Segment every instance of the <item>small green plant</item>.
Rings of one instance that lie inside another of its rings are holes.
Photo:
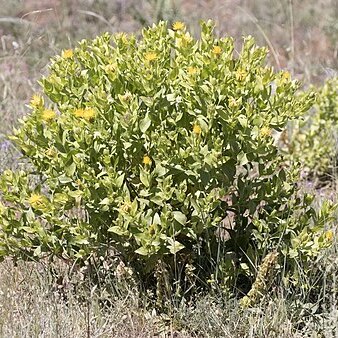
[[[148,25],[153,22],[158,22],[164,20],[168,21],[172,21],[176,18],[180,16],[179,10],[180,6],[179,2],[176,0],[145,0],[145,1],[138,3],[137,2],[131,5],[130,11],[135,20],[143,26]]]
[[[175,22],[171,30],[162,22],[144,30],[139,41],[132,35],[107,33],[91,41],[83,40],[75,50],[66,50],[52,60],[49,75],[41,79],[42,93],[34,95],[30,103],[31,113],[23,119],[11,139],[34,168],[32,172],[4,172],[0,181],[2,200],[0,208],[0,255],[28,259],[37,259],[50,255],[75,260],[80,264],[94,256],[104,256],[112,252],[118,255],[127,267],[131,267],[145,287],[156,285],[158,294],[189,289],[193,283],[204,286],[215,281],[228,288],[242,283],[250,285],[260,261],[269,251],[278,250],[291,268],[293,259],[310,262],[320,249],[328,244],[324,228],[333,208],[327,204],[317,214],[311,206],[312,196],[299,193],[295,183],[298,177],[297,170],[286,168],[274,140],[274,132],[283,129],[288,121],[304,114],[313,103],[313,93],[297,96],[298,82],[291,80],[288,71],[275,72],[265,64],[267,48],[257,48],[252,37],[247,37],[238,56],[234,57],[234,41],[229,37],[215,38],[211,21],[201,23],[201,38],[197,41],[187,32],[184,23]]]
[[[338,78],[328,79],[324,86],[317,90],[317,98],[314,107],[306,114],[302,120],[295,121],[290,124],[289,133],[285,135],[283,143],[283,148],[288,154],[292,160],[300,162],[305,173],[310,177],[315,179],[328,178],[334,174],[337,163],[337,142],[338,130],[337,126],[338,120]]]

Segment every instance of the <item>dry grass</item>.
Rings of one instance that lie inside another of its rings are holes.
[[[181,303],[178,307],[169,309],[167,315],[158,315],[145,295],[137,295],[134,289],[123,288],[123,292],[103,296],[103,293],[94,287],[89,288],[81,287],[75,290],[71,287],[58,288],[49,270],[40,263],[20,263],[15,267],[11,261],[3,261],[0,266],[0,337],[75,337],[110,337],[174,337],[181,338],[204,337],[247,338],[259,337],[280,338],[320,337],[327,338],[338,337],[338,314],[334,297],[330,295],[330,307],[322,314],[315,309],[319,304],[297,302],[295,298],[281,293],[265,299],[259,306],[246,310],[240,310],[237,300],[226,300],[219,294],[199,296],[192,304]],[[102,299],[109,300],[109,306],[103,303]]]
[[[165,332],[170,335],[176,332],[171,321],[165,321],[139,306],[139,299],[133,290],[124,291],[119,297],[112,295],[107,298],[113,302],[108,306],[102,304],[102,293],[95,291],[95,287],[90,289],[83,289],[61,288],[55,281],[48,270],[39,263],[21,263],[15,266],[8,260],[0,264],[0,337],[25,337],[29,338],[36,337],[86,337],[90,338],[99,337],[150,337],[161,336],[161,332]],[[176,333],[175,337],[191,337],[191,335],[180,334]]]

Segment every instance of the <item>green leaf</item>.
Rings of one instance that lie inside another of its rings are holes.
[[[68,177],[64,176],[59,176],[59,178],[58,178],[60,183],[62,184],[66,184],[73,181],[72,180],[72,179]]]
[[[156,224],[161,224],[161,220],[159,214],[156,212],[153,217],[153,219],[152,223],[158,225]]]
[[[135,249],[135,253],[139,254],[143,256],[147,256],[149,254],[149,250],[142,246],[143,247],[141,247],[136,250]]]
[[[123,236],[128,234],[128,232],[124,229],[119,226],[113,226],[108,229],[108,232],[112,232],[118,235]]]
[[[145,187],[149,187],[149,173],[145,171],[141,168],[140,171],[140,180]]]
[[[246,128],[248,125],[248,121],[246,116],[244,115],[239,115],[237,118],[240,124],[243,128]]]
[[[125,176],[124,172],[123,174],[119,175],[119,176],[116,180],[116,186],[119,188],[121,188],[124,182]]]
[[[247,158],[247,156],[242,150],[237,156],[237,160],[238,160],[240,165],[244,165],[248,163],[249,162]]]
[[[55,193],[53,197],[53,202],[55,203],[59,203],[63,204],[68,202],[68,198],[69,199],[67,194],[65,193]]]
[[[185,225],[187,221],[187,217],[181,212],[179,211],[173,211],[173,216],[176,221],[183,225]]]
[[[36,257],[40,257],[41,255],[41,246],[37,246],[33,253],[34,256]]]
[[[151,197],[150,201],[151,199],[151,203],[152,202],[160,206],[163,206],[164,200],[164,198],[157,194],[155,196]]]
[[[222,167],[223,171],[230,181],[232,181],[236,173],[236,161],[233,159],[229,159]]]
[[[151,120],[148,113],[147,112],[143,120],[142,119],[139,125],[141,132],[144,133],[147,131],[151,124]]]
[[[65,172],[67,175],[68,176],[73,176],[74,172],[75,174],[76,168],[76,164],[73,162],[72,164],[65,168]]]
[[[167,247],[169,249],[170,253],[175,254],[181,250],[185,248],[185,246],[179,242],[175,240],[171,239],[173,238],[168,237],[167,240],[169,244]]]
[[[105,198],[98,203],[101,205],[109,205],[110,203],[110,199],[107,197]]]
[[[78,236],[75,240],[77,244],[81,245],[86,244],[84,245],[88,244],[89,244],[89,243],[88,239],[81,236],[82,237]]]
[[[167,96],[166,97],[169,102],[175,102],[176,98],[176,94],[174,93],[170,93],[172,94],[167,94]]]

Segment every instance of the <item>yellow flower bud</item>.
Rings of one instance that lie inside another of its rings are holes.
[[[156,52],[147,52],[144,56],[144,57],[147,62],[151,62],[156,60],[158,57]]]
[[[260,136],[263,137],[268,137],[272,135],[272,133],[271,128],[270,128],[266,126],[265,126],[261,128],[260,132]]]
[[[184,30],[185,28],[185,24],[183,22],[177,21],[175,22],[174,22],[172,26],[173,30],[177,31],[180,30]]]
[[[197,135],[201,134],[202,131],[201,128],[198,124],[195,124],[193,127],[193,133],[195,133]]]
[[[147,155],[146,154],[143,158],[143,164],[148,165],[150,165],[152,161],[151,162],[151,158]]]
[[[49,121],[55,118],[56,116],[56,115],[55,111],[54,111],[50,109],[47,109],[42,112],[41,117],[43,120],[48,122]]]
[[[61,56],[66,59],[72,58],[74,54],[72,49],[66,49],[68,50],[63,50]]]
[[[189,66],[188,68],[187,66],[187,71],[189,75],[195,75],[198,71],[199,70],[195,67]]]
[[[30,101],[30,105],[35,108],[41,107],[44,103],[43,97],[38,94],[34,94],[31,99]]]
[[[222,53],[222,50],[220,46],[216,45],[212,47],[214,48],[213,49],[212,52],[216,55],[218,56],[219,55]]]
[[[45,207],[46,198],[43,195],[34,193],[29,197],[28,202],[31,206],[32,207],[36,209],[40,209]]]
[[[327,241],[332,241],[334,237],[334,234],[332,230],[328,230],[327,232],[326,230],[325,237]]]

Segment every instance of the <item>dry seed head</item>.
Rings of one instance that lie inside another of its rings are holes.
[[[130,101],[132,98],[132,94],[130,92],[125,92],[123,95],[119,95],[120,100],[126,102]]]
[[[120,211],[126,213],[128,213],[131,209],[132,206],[130,202],[126,202],[122,204],[120,208]]]
[[[150,235],[153,236],[156,232],[156,228],[157,228],[156,224],[152,224],[150,225],[148,230]]]
[[[240,302],[241,306],[245,308],[253,305],[264,295],[267,290],[267,286],[271,279],[273,270],[277,263],[278,257],[278,252],[272,252],[267,254],[262,261],[261,265],[259,267],[257,276],[252,286],[250,291],[248,292],[247,296],[243,297]]]

